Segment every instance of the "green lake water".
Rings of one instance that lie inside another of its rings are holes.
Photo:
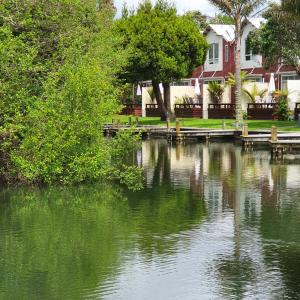
[[[193,144],[172,146],[163,141],[150,140],[143,143],[135,158],[136,163],[145,167],[145,189],[138,192],[129,192],[117,185],[96,184],[69,188],[1,188],[0,193],[0,299],[78,299],[143,300],[249,299],[300,299],[300,161],[291,154],[282,162],[271,161],[270,152],[265,150],[244,153],[240,147],[232,144],[213,143],[209,145]]]

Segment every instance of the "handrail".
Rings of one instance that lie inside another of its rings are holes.
[[[251,109],[273,109],[277,107],[277,103],[248,103],[248,108]]]
[[[158,108],[158,104],[146,104],[146,109],[149,108],[157,109]]]
[[[235,104],[229,103],[224,103],[220,104],[209,104],[209,109],[235,109]]]
[[[203,105],[201,104],[175,104],[175,110],[176,108],[181,109],[186,109],[197,108],[202,109],[203,107]]]

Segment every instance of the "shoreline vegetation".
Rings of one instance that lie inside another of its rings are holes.
[[[224,123],[226,129],[234,129],[235,119],[216,119],[178,118],[180,122],[181,127],[188,127],[212,129],[221,129]],[[297,121],[290,121],[256,120],[245,120],[244,123],[248,124],[249,130],[271,130],[272,126],[276,126],[279,131],[300,131],[300,127],[298,127]],[[138,121],[140,125],[167,126],[165,121],[161,121],[159,117],[139,117]],[[113,120],[119,120],[123,124],[128,124],[130,116],[116,115]],[[136,123],[136,117],[131,116],[133,123]],[[171,122],[170,125],[175,127],[176,123],[175,122]]]
[[[1,59],[0,78],[0,179],[8,184],[41,185],[69,185],[103,180],[110,181],[116,180],[133,189],[141,188],[142,170],[133,164],[132,155],[139,145],[139,138],[123,133],[112,139],[105,139],[101,133],[104,124],[120,110],[119,98],[124,83],[117,77],[127,63],[127,55],[121,44],[122,37],[116,32],[114,19],[115,11],[111,1],[102,2],[96,10],[95,1],[60,0],[38,1],[26,0],[22,1],[8,0],[0,3],[0,55]]]

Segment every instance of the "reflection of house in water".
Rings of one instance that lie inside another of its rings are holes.
[[[251,152],[243,152],[241,147],[230,144],[213,143],[209,144],[168,145],[165,141],[148,141],[143,143],[142,158],[145,169],[147,184],[154,187],[157,183],[185,188],[201,196],[198,200],[205,201],[205,207],[208,213],[204,224],[207,225],[203,231],[210,236],[214,237],[220,235],[219,240],[213,241],[211,245],[222,243],[222,252],[216,256],[212,264],[216,275],[224,288],[223,295],[236,295],[236,299],[242,299],[244,295],[250,295],[255,287],[258,291],[265,291],[266,286],[271,289],[266,292],[271,296],[265,299],[273,299],[274,293],[280,298],[284,298],[286,290],[292,299],[299,299],[298,287],[299,283],[300,258],[299,246],[300,242],[299,227],[300,203],[300,166],[294,161],[289,164],[272,162],[269,151],[262,150]]]
[[[270,153],[262,150],[248,153],[244,153],[241,148],[231,143],[227,144],[212,143],[208,145],[192,143],[185,145],[171,145],[163,140],[151,140],[143,143],[142,149],[141,160],[145,167],[145,174],[147,185],[150,186],[155,182],[153,181],[191,189],[196,194],[203,195],[208,207],[218,211],[222,211],[227,208],[236,210],[238,204],[240,217],[243,219],[251,216],[260,215],[262,202],[270,202],[274,204],[278,203],[281,190],[297,188],[300,177],[300,166],[296,165],[282,165],[270,164]]]

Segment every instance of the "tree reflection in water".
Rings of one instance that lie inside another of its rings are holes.
[[[192,289],[200,299],[204,288],[209,298],[238,299],[258,297],[262,299],[283,298],[300,299],[300,166],[295,162],[271,163],[269,151],[243,152],[241,148],[232,144],[201,144],[171,145],[163,141],[145,141],[137,158],[138,163],[142,163],[145,169],[146,188],[139,192],[130,192],[117,185],[98,184],[64,188],[17,188],[3,189],[0,194],[0,299],[73,299],[89,297],[102,298],[113,297],[121,289],[144,291],[143,286],[127,278],[133,265],[137,267],[144,281],[150,271],[164,279],[160,292],[183,291],[187,299],[195,299]],[[171,265],[176,266],[176,270],[169,269],[163,277],[161,271]],[[179,280],[178,286],[172,281],[174,277]],[[124,285],[119,283],[124,276]]]

